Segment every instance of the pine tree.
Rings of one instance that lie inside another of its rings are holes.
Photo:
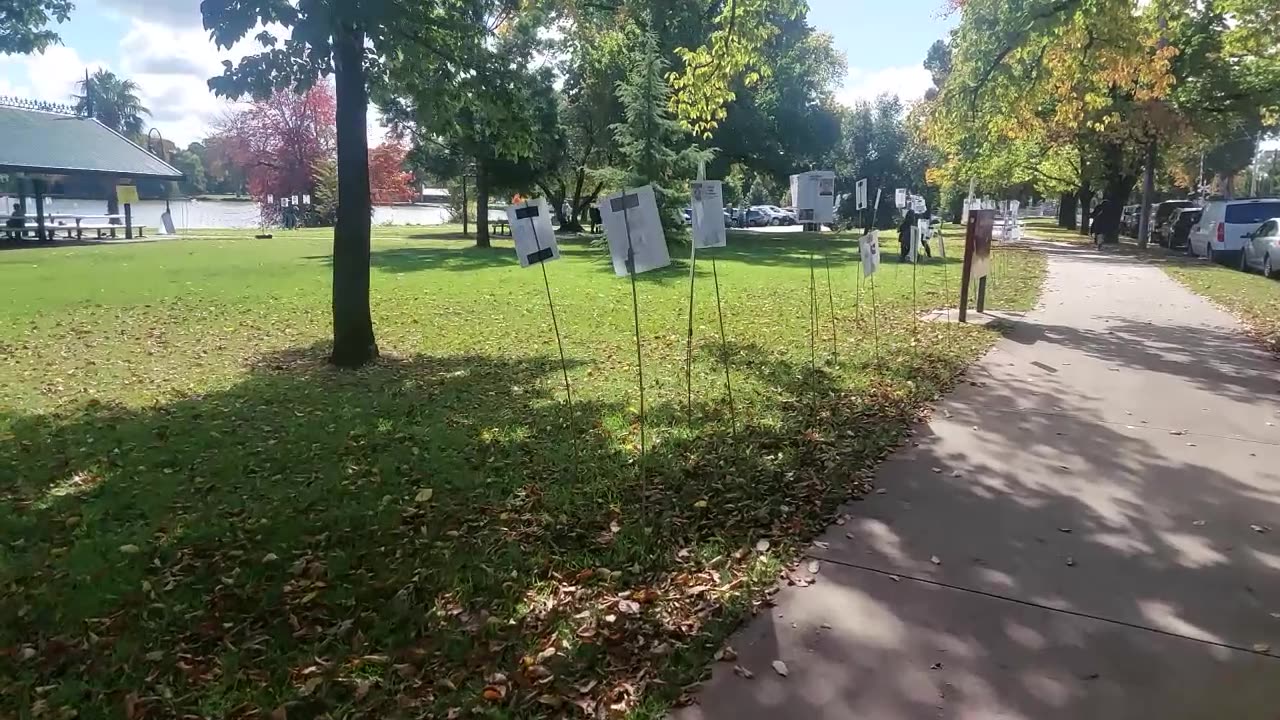
[[[710,159],[712,152],[695,147],[684,127],[669,115],[670,89],[665,80],[668,63],[660,56],[656,36],[645,32],[641,37],[628,74],[618,85],[618,97],[624,109],[624,121],[611,126],[622,162],[623,173],[617,179],[625,188],[653,184],[665,233],[670,237],[683,236],[685,228],[679,211],[687,201],[688,191],[684,182],[692,177],[699,162]]]

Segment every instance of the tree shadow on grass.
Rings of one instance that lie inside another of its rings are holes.
[[[770,568],[737,551],[765,535],[785,540],[819,528],[827,511],[860,488],[857,471],[892,442],[920,399],[902,386],[846,393],[829,377],[774,357],[740,359],[768,366],[781,398],[782,422],[765,427],[728,427],[717,398],[695,405],[695,432],[684,430],[685,407],[659,403],[650,407],[650,444],[642,460],[635,451],[635,429],[621,437],[607,430],[616,419],[633,417],[623,400],[576,399],[572,421],[559,395],[559,362],[554,358],[432,357],[389,358],[360,372],[340,373],[323,365],[324,349],[313,346],[261,358],[234,386],[152,407],[128,408],[92,402],[51,415],[0,415],[1,534],[9,539],[2,568],[0,647],[31,650],[0,654],[0,676],[8,679],[0,709],[71,706],[87,717],[132,703],[134,717],[173,717],[188,713],[247,717],[291,702],[290,716],[353,711],[379,716],[480,703],[487,673],[506,673],[509,713],[522,717],[540,714],[539,696],[572,697],[596,707],[678,688],[649,686],[654,678],[692,671],[705,656],[706,628],[735,616],[746,591],[771,578]]]

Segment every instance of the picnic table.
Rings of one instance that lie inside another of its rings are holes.
[[[54,225],[46,225],[46,229],[54,233],[65,231],[70,240],[74,231],[74,239],[82,239],[85,230],[95,231],[98,238],[102,238],[106,232],[110,232],[112,238],[116,237],[116,231],[126,227],[121,224],[112,224],[113,220],[125,221],[125,216],[120,214],[54,214],[46,216]],[[138,235],[142,237],[145,226],[135,225],[132,227],[138,230]],[[75,226],[74,230],[69,226],[58,221],[73,221]]]
[[[509,222],[505,219],[494,219],[490,221],[492,234],[502,236],[510,236]]]

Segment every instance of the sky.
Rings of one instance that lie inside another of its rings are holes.
[[[221,72],[223,59],[237,59],[255,50],[255,43],[243,43],[229,52],[219,52],[202,28],[198,0],[77,0],[71,22],[56,27],[64,42],[39,56],[0,56],[0,95],[67,103],[86,70],[105,68],[139,83],[143,103],[153,112],[149,124],[158,128],[165,138],[184,146],[207,135],[211,125],[229,106],[208,92],[206,79]],[[837,46],[848,57],[848,75],[837,97],[846,104],[890,91],[908,99],[917,99],[931,84],[922,62],[929,46],[955,25],[956,17],[941,17],[942,0],[898,0],[888,3],[871,0],[810,0],[809,24],[832,35]]]

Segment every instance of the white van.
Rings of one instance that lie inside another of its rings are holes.
[[[1280,216],[1280,198],[1256,198],[1232,200],[1213,200],[1206,203],[1203,214],[1198,224],[1193,227],[1189,236],[1188,254],[1202,256],[1215,261],[1227,261],[1238,257],[1248,240],[1247,235],[1256,231],[1262,222]]]

